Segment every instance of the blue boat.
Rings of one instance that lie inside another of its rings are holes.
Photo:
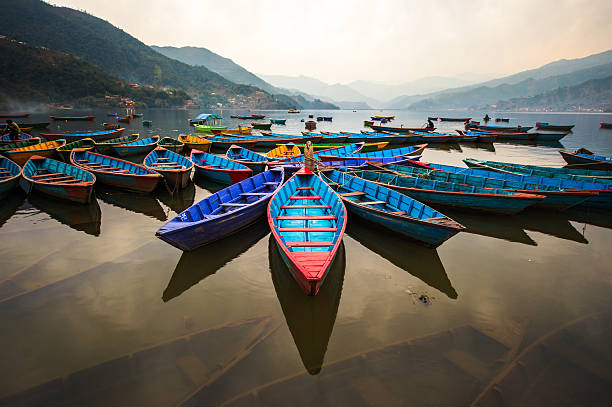
[[[375,132],[361,132],[363,133],[345,132],[338,133],[348,136],[347,142],[364,142],[368,143],[373,142],[388,142],[391,144],[404,144],[419,141],[420,137],[412,135],[400,134],[391,134]]]
[[[295,279],[307,295],[316,295],[324,281],[336,255],[345,231],[347,219],[345,207],[338,195],[319,177],[306,168],[302,168],[285,183],[270,200],[267,213],[269,225],[283,259]]]
[[[92,194],[96,178],[93,174],[78,167],[48,158],[37,156],[32,156],[23,167],[23,177],[20,183],[21,187],[28,193],[35,191],[45,194],[52,197],[77,203],[85,204],[90,202],[92,198]]]
[[[332,150],[319,154],[317,158],[323,161],[345,160],[360,159],[366,159],[375,160],[379,158],[394,157],[417,156],[421,155],[427,144],[420,145],[386,150],[380,150],[363,153],[355,152],[357,153],[344,153],[340,151]]]
[[[612,158],[604,156],[585,153],[581,153],[577,152],[574,153],[562,150],[559,151],[563,158],[569,165],[578,166],[578,168],[586,169],[607,170],[612,170]]]
[[[477,160],[469,158],[463,160],[470,169],[461,169],[464,171],[469,171],[470,175],[477,175],[492,178],[518,181],[521,182],[546,186],[552,186],[572,190],[592,190],[598,192],[598,195],[584,201],[578,206],[605,208],[612,208],[612,189],[610,185],[600,183],[581,181],[575,181],[553,178],[538,176],[532,176],[509,173],[490,171]],[[477,170],[482,172],[476,173]]]
[[[83,150],[76,149],[71,152],[70,160],[73,165],[95,174],[97,182],[118,188],[125,189],[137,192],[148,193],[153,191],[159,184],[163,178],[160,174],[145,167],[131,162]]]
[[[286,119],[273,119],[271,118],[269,119],[272,124],[285,125],[286,123]]]
[[[157,147],[147,155],[143,162],[144,166],[159,173],[164,177],[166,184],[170,190],[174,191],[178,188],[185,188],[189,182],[192,169],[194,165],[188,158],[162,147]]]
[[[561,133],[557,132],[553,133],[535,132],[537,133],[532,133],[536,136],[532,140],[536,142],[541,141],[558,141],[565,137],[568,133]]]
[[[307,137],[320,137],[320,143],[342,143],[347,142],[348,136],[340,133],[324,132],[317,133],[315,132],[303,131],[302,134]]]
[[[502,132],[488,131],[484,132],[476,130],[472,130],[465,133],[471,135],[476,135],[479,137],[495,136],[495,141],[525,140],[534,140],[536,136],[536,133],[518,132]]]
[[[332,154],[335,156],[341,156],[344,154],[349,154],[358,153],[363,147],[365,143],[361,142],[363,143],[358,143],[347,145],[340,147],[336,147],[324,150],[321,150],[313,154],[315,160],[319,159],[320,161],[322,155]],[[302,154],[286,159],[280,160],[278,161],[282,163],[295,162],[304,162],[304,155]]]
[[[387,164],[406,165],[414,160],[418,160],[422,156],[409,156],[405,157],[402,156],[398,157],[392,157],[376,158],[375,160],[369,159],[360,159],[342,160],[334,161],[318,162],[315,164],[317,169],[320,170],[324,169],[328,167],[343,168],[364,169],[368,168],[369,164],[373,162]],[[293,162],[289,163],[277,162],[268,163],[269,167],[280,167],[284,168],[286,174],[292,174],[305,166],[304,162]]]
[[[245,166],[251,169],[255,173],[263,172],[265,170],[268,159],[265,155],[260,154],[239,146],[233,145],[227,150],[226,157],[230,160],[236,162]]]
[[[503,180],[464,173],[465,168],[437,164],[411,163],[413,166],[391,165],[370,164],[373,168],[386,170],[394,173],[412,177],[424,177],[431,180],[475,186],[481,188],[501,189],[519,193],[544,195],[545,199],[535,203],[533,207],[538,207],[557,210],[564,210],[577,205],[598,194],[597,192],[580,190],[569,190],[559,187],[525,183],[511,180]]]
[[[12,190],[18,185],[19,181],[22,171],[21,167],[8,158],[0,156],[0,199],[2,199],[9,195]]]
[[[157,146],[160,136],[157,135],[152,137],[138,140],[133,142],[111,146],[113,152],[121,157],[124,157],[134,155],[142,155],[147,154],[154,150]]]
[[[6,134],[7,135],[0,136],[0,142],[5,143],[14,143],[18,141],[21,141],[36,138],[26,133],[20,133],[17,137],[17,139],[12,139],[11,140],[10,135]]]
[[[191,155],[191,160],[194,164],[196,174],[208,180],[221,184],[231,185],[242,181],[252,176],[253,172],[250,168],[238,163],[219,156],[210,154],[197,150],[192,150]]]
[[[321,176],[339,195],[350,212],[385,229],[389,230],[426,245],[436,247],[463,229],[462,225],[439,212],[407,196],[380,185],[375,184],[361,178],[355,177],[344,172],[334,171],[323,171]]]
[[[448,207],[453,207],[464,210],[488,212],[502,214],[514,214],[544,199],[542,195],[519,193],[497,189],[482,188],[421,178],[414,178],[385,172],[367,171],[351,171],[351,174],[402,193],[421,202]]]
[[[250,135],[246,136],[225,134],[221,136],[210,136],[206,138],[213,142],[213,147],[217,146],[219,142],[226,144],[229,143],[244,146],[243,143],[253,143],[253,147],[260,148],[268,148],[275,147],[279,144],[296,143],[304,142],[306,139],[305,137],[297,136],[290,138],[286,138]]]
[[[170,244],[184,251],[189,251],[210,243],[214,242],[243,229],[265,214],[267,205],[271,197],[282,185],[284,175],[282,169],[273,169],[244,180],[219,191],[198,202],[179,214],[156,231],[156,236]]]
[[[484,169],[489,171],[513,173],[521,175],[554,178],[576,181],[580,181],[609,184],[612,184],[612,171],[565,168],[552,167],[529,165],[518,164],[503,162],[469,159],[471,167]]]

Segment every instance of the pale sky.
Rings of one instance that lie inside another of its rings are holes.
[[[465,72],[510,74],[539,66],[561,58],[572,59],[612,49],[612,0],[388,0],[315,0],[303,1],[281,0],[221,0],[52,0],[51,3],[83,10],[108,21],[149,45],[188,46],[204,47],[232,60],[253,73],[310,76],[331,83],[347,83],[358,79],[381,81],[407,81],[433,75],[451,76]]]

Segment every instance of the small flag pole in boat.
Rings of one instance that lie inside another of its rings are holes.
[[[304,151],[305,167],[314,172],[314,164],[315,162],[312,142],[310,140],[305,143]]]

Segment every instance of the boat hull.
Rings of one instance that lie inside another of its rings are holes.
[[[559,152],[567,163],[569,165],[579,166],[579,168],[585,169],[608,170],[612,170],[612,162],[607,162],[600,160],[593,159],[588,157],[584,157],[577,154],[568,152],[561,150]]]
[[[4,154],[10,159],[19,165],[22,166],[33,156],[35,155],[46,158],[50,158],[55,157],[57,153],[55,149],[47,149],[45,150],[31,150],[25,151],[5,152]]]
[[[252,176],[252,170],[244,171],[246,170],[220,169],[207,169],[200,166],[195,166],[195,174],[206,179],[220,184],[229,185],[242,181]]]
[[[161,177],[136,177],[129,175],[116,174],[103,172],[94,172],[98,181],[103,184],[117,188],[130,190],[136,192],[149,193],[156,189],[161,180]]]
[[[81,186],[79,185],[58,185],[38,183],[33,183],[23,178],[21,181],[21,185],[25,192],[34,191],[59,199],[81,204],[86,204],[91,202],[94,184]]]

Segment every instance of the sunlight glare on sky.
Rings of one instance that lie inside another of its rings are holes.
[[[307,2],[270,0],[251,1],[243,0],[211,1],[189,0],[54,0],[49,3],[80,9],[106,20],[149,45],[204,47],[234,61],[252,72],[261,74],[306,75],[331,83],[347,83],[354,80],[405,81],[433,75],[450,76],[466,73],[492,73],[509,74],[537,67],[555,60],[577,58],[612,49],[612,1],[608,0],[484,0],[464,1],[442,0],[419,1],[409,0],[370,1],[356,0],[312,0]]]

